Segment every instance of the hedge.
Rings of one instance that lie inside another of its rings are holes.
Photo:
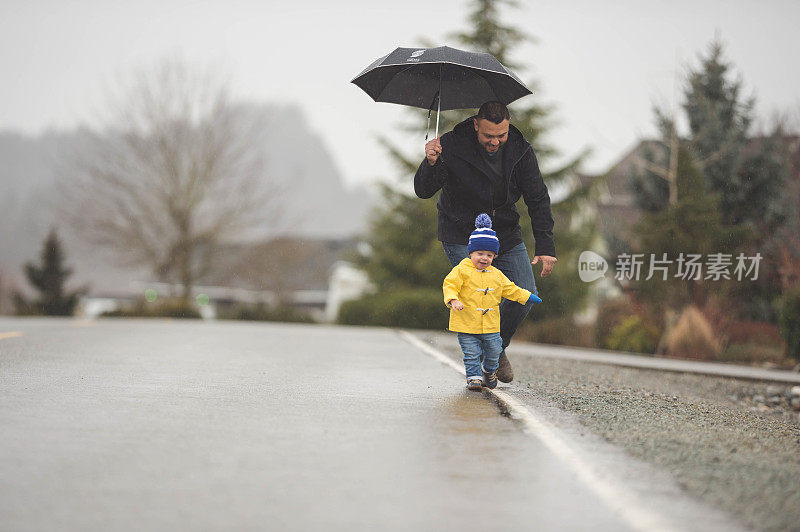
[[[406,289],[369,295],[343,303],[340,309],[337,322],[341,324],[379,326],[426,329],[446,329],[449,321],[449,311],[444,304],[441,290],[433,289]]]
[[[794,290],[786,293],[783,298],[780,321],[780,325],[781,333],[786,343],[786,355],[796,360],[800,360],[800,290]]]

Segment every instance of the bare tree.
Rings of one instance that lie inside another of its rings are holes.
[[[193,284],[212,267],[214,255],[223,242],[255,236],[256,230],[264,228],[263,212],[275,213],[282,188],[265,175],[263,132],[267,131],[263,115],[251,115],[232,104],[226,85],[215,76],[199,74],[180,61],[163,62],[154,71],[140,71],[129,89],[116,104],[116,117],[105,131],[88,133],[87,141],[73,159],[79,174],[77,183],[70,182],[63,192],[62,213],[84,240],[112,251],[122,265],[149,267],[160,281],[180,284],[182,299],[189,300]]]

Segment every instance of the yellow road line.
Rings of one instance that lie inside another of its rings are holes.
[[[17,331],[13,332],[0,333],[0,339],[19,337],[23,335],[23,332]]]

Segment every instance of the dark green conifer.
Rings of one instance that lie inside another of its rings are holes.
[[[65,288],[66,281],[72,274],[72,270],[64,266],[65,259],[61,243],[55,229],[51,230],[43,244],[40,259],[40,264],[26,263],[24,267],[25,274],[29,282],[39,294],[35,300],[31,301],[26,300],[21,294],[17,293],[13,296],[17,314],[67,316],[72,315],[80,297],[84,293],[85,289],[69,292]]]

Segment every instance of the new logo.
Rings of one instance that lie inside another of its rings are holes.
[[[584,282],[592,282],[605,276],[608,269],[608,263],[603,257],[591,251],[583,251],[579,257],[579,277]]]

